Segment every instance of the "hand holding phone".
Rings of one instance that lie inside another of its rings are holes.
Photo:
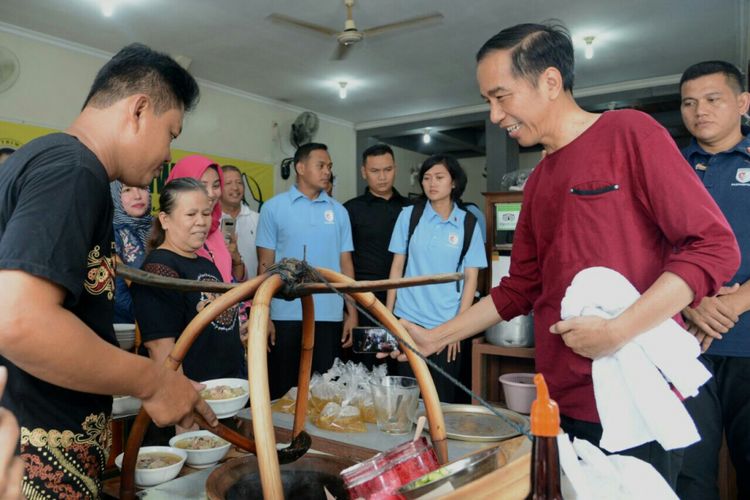
[[[353,352],[358,353],[369,353],[390,352],[398,348],[398,344],[396,340],[386,329],[378,327],[356,327],[352,329],[353,339]]]
[[[226,217],[221,220],[221,230],[223,234],[225,240],[227,244],[231,241],[235,234],[235,220],[231,218]]]

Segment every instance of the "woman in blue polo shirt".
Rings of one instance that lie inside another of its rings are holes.
[[[394,278],[454,272],[463,272],[465,277],[462,282],[437,284],[388,291],[387,306],[395,315],[429,329],[433,328],[447,321],[471,306],[477,286],[479,269],[488,266],[479,226],[475,224],[471,235],[464,235],[466,210],[461,207],[459,200],[466,186],[467,176],[456,159],[447,155],[433,155],[422,164],[418,176],[425,200],[402,210],[394,228],[389,248],[394,255],[389,278]],[[460,371],[460,344],[456,343],[439,353],[433,355],[429,358],[457,378]],[[432,372],[441,402],[454,402],[456,396],[455,387],[443,376]],[[419,210],[420,203],[424,203],[424,209],[410,238],[409,229],[413,209]],[[464,244],[464,238],[470,238],[470,243],[463,259],[459,262]],[[399,371],[410,371],[408,365],[400,364]]]

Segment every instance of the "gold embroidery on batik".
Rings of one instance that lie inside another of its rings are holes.
[[[90,453],[97,456],[102,468],[106,462],[111,446],[112,439],[111,428],[111,418],[103,413],[88,415],[81,426],[83,433],[75,433],[69,430],[46,430],[39,428],[31,430],[21,426],[21,445],[35,447],[38,451],[27,450],[27,453],[41,457],[48,455],[42,462],[52,467],[60,469],[68,479],[63,481],[77,489],[84,488],[81,492],[87,497],[98,498],[100,494],[100,485],[97,477],[92,477],[86,473],[83,463],[79,463],[71,454],[73,445],[83,445],[91,448]],[[22,490],[27,500],[46,499],[50,498],[49,493],[44,487],[45,479],[25,477]]]
[[[54,458],[65,473],[72,477],[76,478],[90,493],[93,498],[99,498],[99,486],[96,481],[81,470],[77,461],[72,461],[67,458],[64,451],[58,448],[48,447],[49,452]]]
[[[81,433],[77,434],[69,430],[60,431],[55,429],[47,430],[37,428],[30,430],[25,427],[21,427],[21,444],[41,448],[46,446],[58,448],[66,448],[75,443],[80,444],[96,445],[108,451],[112,440],[111,429],[108,416],[103,413],[89,415],[82,424],[82,428],[85,434]]]
[[[109,300],[113,299],[115,287],[115,283],[114,278],[115,274],[114,259],[110,256],[101,256],[100,247],[97,245],[89,252],[87,260],[87,275],[84,284],[85,289],[92,295],[99,295],[106,292]]]

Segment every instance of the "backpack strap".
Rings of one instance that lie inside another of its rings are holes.
[[[455,272],[458,272],[470,246],[477,221],[476,216],[471,212],[465,209],[464,210],[466,214],[464,220],[463,244]],[[457,291],[460,291],[459,282],[456,282]]]
[[[464,225],[464,234],[462,247],[455,271],[458,272],[470,246],[475,228],[477,223],[477,219],[475,215],[463,207],[459,207],[465,212]],[[416,202],[413,206],[412,212],[410,216],[407,240],[406,245],[406,252],[404,264],[404,272],[406,271],[406,267],[408,260],[410,241],[417,226],[424,212],[427,201],[423,199]],[[457,280],[456,285],[457,292],[460,292],[460,286]]]
[[[409,249],[410,241],[417,226],[422,216],[425,209],[426,203],[426,199],[420,199],[414,203],[412,211],[409,222],[408,234],[407,238],[406,247],[406,251],[404,265],[404,273],[406,270],[406,266],[408,261]]]

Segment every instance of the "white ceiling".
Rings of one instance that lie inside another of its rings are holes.
[[[362,29],[437,11],[445,16],[440,24],[409,30],[396,31],[360,42],[343,61],[331,61],[336,39],[269,21],[266,16],[275,12],[341,30],[346,15],[342,0],[118,0],[113,18],[104,18],[94,0],[1,0],[0,21],[112,53],[128,43],[138,41],[167,52],[192,58],[191,72],[199,78],[336,117],[356,124],[481,103],[474,78],[474,54],[484,41],[504,27],[523,22],[537,22],[551,18],[561,19],[570,29],[577,44],[576,89],[678,74],[687,66],[700,60],[721,58],[740,64],[746,69],[750,39],[748,32],[749,0],[358,0],[353,10],[357,27]],[[596,35],[596,55],[591,61],[583,59],[582,36]],[[347,100],[338,99],[336,80],[352,80]]]

